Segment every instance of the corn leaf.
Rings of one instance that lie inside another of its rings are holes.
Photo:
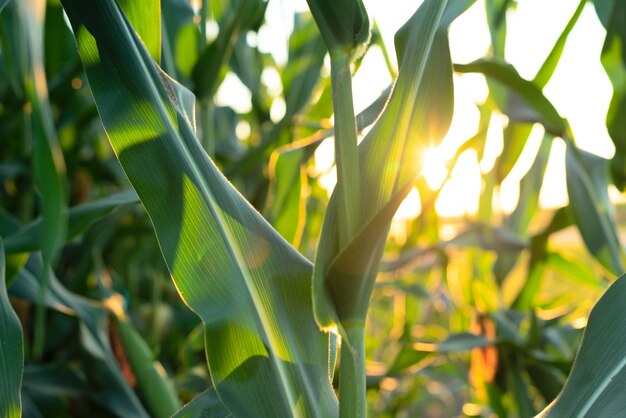
[[[263,0],[241,0],[233,2],[223,15],[219,23],[220,29],[216,39],[204,48],[193,69],[192,75],[195,86],[194,92],[199,99],[211,98],[219,84],[221,67],[228,62],[231,53],[235,42],[240,34],[257,23],[264,13],[267,2]]]
[[[146,342],[134,328],[131,322],[120,312],[115,313],[116,323],[124,350],[134,374],[137,379],[138,386],[153,417],[160,418],[170,418],[181,406],[173,383],[155,358]]]
[[[559,62],[568,37],[579,18],[588,0],[580,0],[580,1],[572,16],[566,25],[549,54],[536,75],[533,81],[534,84],[543,89],[552,76]]]
[[[443,138],[451,120],[453,103],[452,78],[452,67],[448,48],[447,27],[453,19],[470,5],[472,1],[451,1],[446,9],[445,1],[425,1],[395,37],[400,64],[399,76],[386,108],[376,123],[359,146],[359,162],[361,183],[360,222],[358,232],[344,248],[339,247],[337,220],[337,199],[335,191],[331,197],[325,218],[315,263],[313,297],[316,318],[321,327],[340,328],[342,323],[356,323],[364,321],[391,219],[397,208],[411,189],[419,171],[420,150]]]
[[[565,123],[549,100],[544,96],[540,88],[531,81],[523,79],[512,65],[496,59],[492,60],[481,59],[472,63],[463,65],[455,64],[455,70],[462,73],[477,72],[483,73],[489,79],[495,81],[505,86],[515,93],[501,110],[514,120],[521,122],[539,122],[543,124],[546,130],[555,136],[562,136],[566,128]]]
[[[327,48],[331,55],[342,53],[352,55],[355,50],[359,50],[367,44],[370,36],[370,27],[368,15],[361,0],[348,0],[344,1],[324,0],[306,0],[319,28]]]
[[[220,400],[214,388],[210,388],[203,392],[186,405],[171,418],[194,418],[198,417],[207,418],[232,418],[233,416],[224,406]]]
[[[86,361],[89,366],[83,368],[90,382],[92,400],[116,416],[122,418],[129,417],[148,418],[148,414],[122,374],[111,347],[107,324],[108,311],[96,302],[86,299],[71,292],[62,285],[53,273],[51,274],[48,291],[43,302],[48,308],[75,317],[80,321],[79,331],[81,346],[86,357]],[[9,293],[13,296],[33,302],[37,302],[41,284],[38,279],[44,266],[39,255],[31,255],[26,265],[19,273],[9,289]]]
[[[592,309],[580,347],[570,374],[566,383],[557,399],[538,416],[554,418],[611,417],[621,416],[626,408],[626,398],[621,396],[626,380],[626,313],[623,302],[626,295],[626,276],[622,276],[609,288]]]
[[[67,233],[66,238],[69,240],[74,238],[83,232],[91,225],[98,220],[108,215],[117,209],[126,205],[134,204],[139,202],[139,198],[133,190],[121,192],[103,198],[70,208],[67,218]],[[5,235],[5,249],[7,254],[23,252],[32,252],[40,250],[41,246],[40,239],[42,233],[43,221],[40,217],[32,222]],[[0,228],[0,235],[2,235]]]
[[[618,275],[623,272],[622,255],[621,247],[616,233],[617,227],[608,194],[608,187],[607,170],[608,161],[570,145],[566,152],[566,182],[572,213],[587,248],[598,260],[602,265],[614,274]]]
[[[17,418],[21,416],[22,409],[20,396],[24,363],[22,330],[20,322],[9,301],[7,293],[5,277],[5,255],[1,238],[0,240],[0,370],[3,370],[0,374],[0,416],[10,418]]]
[[[611,173],[616,186],[622,191],[626,186],[626,128],[624,122],[626,118],[626,3],[622,1],[608,0],[603,1],[595,0],[594,2],[599,17],[607,32],[602,52],[601,61],[613,87],[613,96],[607,114],[606,122],[608,131],[615,146],[616,151],[611,163]]]
[[[328,337],[319,331],[312,315],[310,288],[311,264],[283,240],[223,177],[201,148],[194,132],[192,94],[164,74],[152,60],[115,2],[64,0],[63,4],[76,34],[80,52],[101,119],[120,162],[151,218],[165,259],[181,297],[204,322],[206,329],[206,351],[212,379],[218,395],[231,413],[241,416],[335,416],[338,406],[328,376]]]

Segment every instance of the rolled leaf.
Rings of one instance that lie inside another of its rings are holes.
[[[368,15],[361,0],[345,0],[341,1],[331,0],[307,0],[310,9],[317,23],[327,48],[331,55],[342,53],[341,54],[353,55],[353,52],[365,46],[369,40],[370,32],[370,27]]]

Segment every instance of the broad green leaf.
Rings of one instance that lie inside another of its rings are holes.
[[[623,302],[626,295],[626,276],[622,276],[609,288],[592,309],[580,347],[570,374],[562,391],[555,401],[538,416],[552,418],[565,417],[569,418],[596,417],[614,417],[621,416],[626,408],[626,398],[621,396],[626,380],[626,315]]]
[[[140,2],[133,0],[117,0],[125,15],[128,19],[135,30],[136,34],[141,40],[152,58],[158,63],[160,62],[161,50],[161,5],[159,0],[144,0]]]
[[[22,326],[8,299],[5,277],[5,260],[3,244],[0,238],[0,370],[3,370],[0,374],[0,416],[8,418],[21,418],[22,410],[20,397],[24,364]]]
[[[118,417],[123,418],[131,416],[141,418],[149,417],[136,395],[123,376],[111,347],[109,336],[107,319],[108,313],[101,305],[77,295],[67,290],[52,273],[48,290],[45,294],[44,304],[49,308],[67,315],[74,316],[79,320],[79,333],[81,346],[84,350],[88,367],[83,368],[89,379],[90,387],[93,392],[92,400]],[[32,254],[27,264],[19,273],[9,290],[11,295],[35,303],[38,299],[41,285],[39,279],[43,265],[41,257]]]
[[[499,82],[516,94],[509,97],[509,103],[501,110],[514,120],[521,122],[541,122],[548,132],[555,136],[562,136],[566,128],[565,123],[549,100],[545,98],[540,88],[532,82],[522,78],[513,66],[502,61],[481,59],[466,65],[455,65],[455,70],[462,73],[477,72],[483,73],[488,79]]]
[[[459,3],[468,7],[471,2],[451,2],[444,19],[445,2],[431,0],[424,3],[396,36],[400,63],[399,78],[385,110],[359,147],[361,191],[359,231],[345,248],[339,248],[336,192],[331,198],[326,215],[316,258],[313,295],[316,319],[323,328],[336,328],[342,323],[356,323],[364,321],[391,219],[397,208],[411,189],[419,171],[419,159],[424,148],[439,140],[445,133],[450,123],[452,111],[452,70],[447,41],[447,26],[439,23],[449,23],[454,17],[452,12]]]
[[[626,3],[622,1],[608,0],[595,0],[594,3],[599,16],[607,32],[602,52],[601,62],[613,86],[613,94],[607,114],[606,122],[607,128],[616,149],[615,154],[611,162],[611,172],[615,185],[622,191],[626,184],[626,128],[624,122],[626,118]]]
[[[198,417],[207,418],[232,418],[233,416],[225,407],[220,400],[214,388],[210,388],[200,394],[175,414],[171,418],[194,418]]]
[[[109,214],[120,207],[127,205],[138,203],[139,199],[134,191],[130,190],[115,194],[77,206],[70,208],[67,217],[67,239],[73,239],[84,231],[96,221]],[[5,234],[5,248],[7,253],[32,252],[39,250],[41,244],[39,241],[42,233],[43,223],[42,219],[38,218],[32,222],[18,229],[11,234]]]
[[[567,187],[571,208],[575,222],[589,251],[594,255],[602,265],[614,274],[618,275],[623,273],[622,252],[618,237],[616,233],[617,228],[608,194],[607,165],[608,161],[602,158],[576,148],[572,145],[569,145],[566,152],[566,173]]]
[[[359,56],[361,48],[365,47],[370,38],[370,26],[367,12],[361,0],[347,0],[343,1],[325,0],[306,0],[319,28],[327,48],[331,55],[344,54],[351,56],[355,53]]]
[[[181,297],[205,323],[207,359],[216,391],[225,405],[236,416],[335,416],[337,405],[328,374],[328,337],[319,331],[312,316],[311,297],[311,264],[283,240],[223,177],[201,148],[194,133],[193,118],[193,95],[163,73],[148,55],[114,1],[92,1],[64,0],[63,4],[77,36],[79,49],[102,121],[114,150],[152,220],[164,257]]]

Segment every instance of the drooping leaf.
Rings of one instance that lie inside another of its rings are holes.
[[[623,273],[622,252],[618,237],[616,233],[617,229],[608,194],[607,160],[576,148],[572,145],[569,145],[566,152],[566,176],[568,195],[573,216],[587,248],[602,265],[614,274],[618,275]]]
[[[541,122],[548,132],[555,136],[562,136],[565,129],[565,123],[549,100],[543,94],[541,90],[532,82],[522,78],[513,66],[502,61],[481,59],[472,63],[463,65],[455,65],[455,70],[462,73],[473,72],[483,73],[487,78],[499,82],[516,94],[510,97],[506,107],[501,110],[514,120],[522,122]]]
[[[77,236],[96,221],[112,212],[118,208],[127,205],[138,203],[139,199],[134,191],[130,190],[115,194],[77,206],[70,208],[67,218],[67,240],[71,239]],[[5,247],[7,253],[32,252],[41,249],[39,240],[42,233],[42,219],[38,218],[32,222],[18,229],[11,234],[5,235]]]
[[[149,416],[134,392],[122,374],[119,366],[112,350],[107,327],[107,311],[100,305],[68,291],[59,281],[54,274],[50,274],[49,290],[45,294],[44,303],[46,307],[70,316],[74,316],[80,321],[79,332],[81,346],[85,352],[89,367],[84,368],[92,390],[91,399],[96,403],[118,417],[123,418],[130,416],[145,418]],[[19,272],[17,277],[9,289],[9,293],[13,296],[36,303],[40,292],[41,283],[39,279],[43,265],[40,255],[32,255],[24,268]]]
[[[538,416],[551,418],[566,417],[571,418],[621,416],[626,409],[626,400],[621,394],[626,383],[626,313],[623,302],[626,295],[626,276],[622,276],[609,288],[592,309],[581,344],[569,377],[557,399]]]
[[[5,277],[5,260],[3,244],[0,238],[0,370],[3,370],[0,374],[0,416],[10,418],[20,418],[22,413],[21,396],[20,398],[24,364],[23,341],[22,328],[19,320],[8,299]]]
[[[328,337],[319,331],[312,316],[310,289],[311,264],[286,243],[236,191],[220,173],[201,148],[194,133],[193,118],[193,95],[162,73],[148,55],[114,1],[89,1],[65,0],[63,4],[77,36],[79,49],[103,125],[124,169],[152,220],[164,257],[181,297],[202,319],[206,328],[206,349],[211,376],[221,400],[233,414],[244,416],[335,416],[338,406],[328,376]]]

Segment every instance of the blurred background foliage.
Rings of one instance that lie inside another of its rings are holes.
[[[493,45],[484,59],[455,68],[460,73],[478,72],[485,76],[490,90],[486,102],[478,105],[481,114],[479,132],[471,132],[447,164],[449,173],[466,150],[483,155],[492,114],[506,115],[503,148],[492,169],[482,174],[478,211],[459,218],[442,217],[434,208],[443,183],[432,189],[423,176],[415,186],[421,212],[395,223],[372,300],[367,327],[367,377],[369,414],[376,417],[533,416],[558,396],[571,367],[590,308],[624,267],[618,229],[622,214],[613,210],[607,187],[624,188],[626,39],[624,3],[618,0],[593,3],[607,34],[601,60],[615,88],[606,123],[617,152],[611,162],[579,149],[570,127],[541,92],[557,66],[567,38],[587,1],[582,0],[534,80],[524,80],[504,58],[507,17],[517,2],[509,0],[487,0],[472,7],[484,7]],[[150,222],[121,169],[104,133],[60,2],[0,1],[0,235],[5,243],[7,292],[24,330],[25,365],[22,394],[25,417],[167,416],[211,385],[204,353],[203,329],[197,317],[182,303],[166,268]],[[317,147],[332,139],[332,100],[326,49],[310,13],[294,14],[287,61],[279,64],[271,54],[260,50],[256,41],[268,3],[263,1],[205,0],[195,5],[183,0],[161,0],[161,51],[161,68],[197,95],[196,117],[203,147],[237,188],[275,228],[310,260],[314,255],[329,194]],[[540,207],[539,195],[552,145],[555,141],[566,143],[569,205],[555,210]],[[493,209],[494,194],[520,157],[536,123],[545,133],[528,171],[521,180],[519,202],[511,214]],[[249,93],[242,108],[227,107],[213,99],[220,85],[235,76]],[[367,130],[383,107],[388,90],[358,116],[359,131]],[[367,52],[382,52],[390,77],[397,72],[376,25]]]

